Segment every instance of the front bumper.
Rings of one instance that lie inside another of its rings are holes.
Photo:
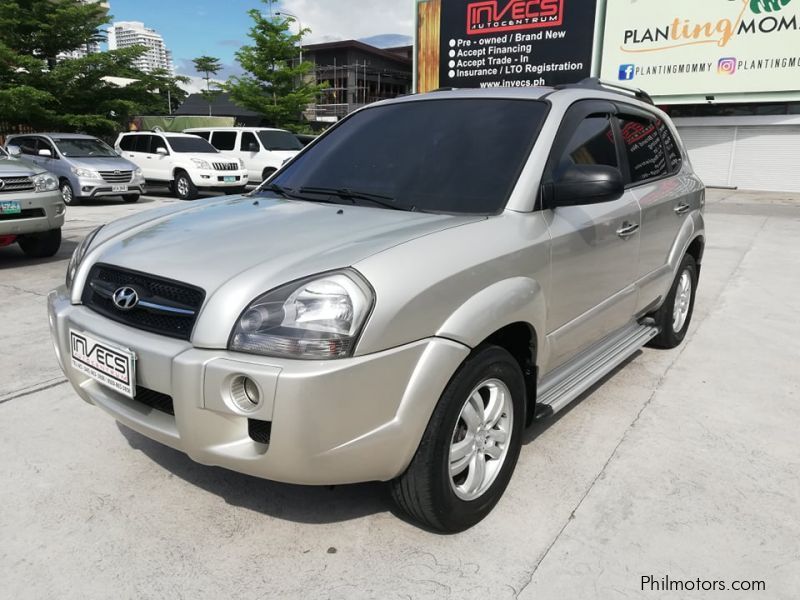
[[[23,213],[16,215],[0,215],[0,235],[21,235],[46,231],[61,228],[65,218],[65,207],[60,192],[58,190],[49,192],[0,193],[0,200],[4,201],[8,200],[19,202]]]
[[[74,194],[79,197],[86,198],[94,198],[110,196],[117,196],[135,194],[141,195],[146,193],[145,183],[144,179],[138,177],[129,182],[117,183],[112,183],[101,180],[86,178],[79,178],[73,182]],[[127,190],[120,191],[113,189],[119,186],[126,186]]]
[[[249,175],[247,170],[226,171],[210,170],[199,170],[195,169],[189,172],[193,183],[196,187],[204,189],[240,187],[246,186],[249,182]],[[225,180],[233,178],[231,182]]]
[[[113,322],[81,305],[71,305],[63,287],[49,294],[48,305],[51,332],[60,365],[81,398],[102,408],[120,422],[146,436],[188,454],[195,461],[277,481],[303,484],[328,485],[392,479],[403,472],[413,457],[432,412],[449,379],[470,351],[466,346],[447,340],[432,338],[371,355],[333,361],[303,361],[262,357],[225,351],[194,348],[190,343],[152,334]],[[70,328],[135,351],[137,385],[173,397],[174,416],[129,399],[89,379],[70,365],[69,336]],[[241,373],[255,379],[265,399],[255,413],[242,413],[229,399],[230,380]],[[271,422],[271,433],[268,445],[255,441],[248,435],[248,419]]]

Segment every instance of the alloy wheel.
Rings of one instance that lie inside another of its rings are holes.
[[[682,330],[688,317],[691,304],[692,292],[692,279],[691,274],[688,270],[684,270],[681,275],[676,292],[673,309],[673,330],[676,334]]]

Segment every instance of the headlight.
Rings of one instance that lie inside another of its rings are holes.
[[[201,169],[210,170],[211,168],[210,164],[205,160],[201,159],[193,158],[192,161],[195,165],[196,166]]]
[[[140,168],[136,168],[134,172],[134,177],[139,178],[143,177],[143,173],[141,169]]]
[[[66,286],[69,291],[71,290],[75,275],[81,263],[98,232],[102,229],[102,225],[89,233],[77,247],[73,253],[68,266],[66,277]]]
[[[355,271],[348,270],[304,279],[264,294],[251,303],[242,314],[232,332],[229,345],[230,350],[270,356],[304,359],[335,359],[352,355],[358,336],[374,303],[374,296],[368,284]]]
[[[77,176],[92,179],[102,179],[101,175],[97,171],[90,169],[75,167],[70,170]]]
[[[53,191],[59,188],[58,180],[54,176],[49,173],[42,173],[31,178],[36,192],[40,192]]]

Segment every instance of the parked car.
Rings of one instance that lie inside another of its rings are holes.
[[[439,531],[461,531],[485,517],[501,496],[515,468],[527,423],[557,413],[646,344],[669,349],[682,343],[690,323],[705,241],[703,184],[694,173],[673,124],[646,97],[591,82],[554,89],[541,88],[446,91],[374,103],[350,115],[247,198],[204,201],[201,206],[165,208],[157,214],[132,216],[94,231],[74,253],[65,284],[49,296],[50,322],[59,360],[78,395],[144,435],[188,454],[195,461],[278,481],[317,485],[387,480],[397,505],[416,521]]]
[[[164,132],[132,132],[120,134],[115,145],[117,150],[141,169],[148,183],[168,185],[173,193],[179,198],[189,200],[197,198],[200,190],[222,191],[228,194],[243,193],[248,182],[248,174],[241,160],[224,156],[206,141],[196,136],[178,133]]]
[[[299,152],[303,147],[297,137],[285,130],[265,128],[197,128],[187,129],[183,132],[200,136],[226,155],[240,159],[248,170],[250,181],[254,183],[266,180]]]
[[[61,244],[61,230],[65,217],[65,207],[58,190],[58,180],[54,175],[43,170],[36,165],[11,156],[0,147],[0,248],[17,242],[23,252],[31,257],[38,258],[50,257],[57,253]]]
[[[120,157],[114,150],[103,141],[88,135],[61,133],[45,133],[41,134],[10,135],[5,144],[12,154],[18,154],[57,175],[62,198],[66,205],[75,205],[88,198],[119,196],[127,203],[136,202],[145,191],[143,173],[133,163]]]

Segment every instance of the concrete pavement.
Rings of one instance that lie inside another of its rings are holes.
[[[800,449],[796,438],[800,419],[800,323],[794,315],[794,300],[800,293],[800,200],[787,195],[710,192],[707,220],[709,238],[692,328],[686,344],[673,351],[644,350],[562,414],[529,430],[515,475],[502,501],[487,519],[467,533],[451,536],[433,535],[394,517],[382,487],[376,483],[327,489],[276,484],[200,465],[113,422],[102,412],[81,402],[63,379],[53,357],[47,330],[44,293],[62,281],[67,259],[79,239],[93,227],[112,218],[174,200],[159,197],[140,205],[112,204],[69,208],[65,246],[56,261],[28,261],[14,248],[0,249],[0,331],[4,345],[0,360],[0,597],[17,598],[223,598],[601,598],[794,598],[800,585]],[[642,592],[641,576],[679,580],[764,580],[766,592]]]

